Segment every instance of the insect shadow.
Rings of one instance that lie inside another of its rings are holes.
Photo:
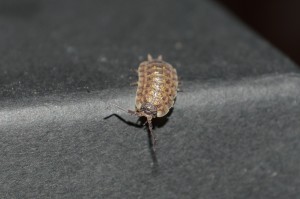
[[[146,124],[147,120],[145,117],[139,117],[136,122],[134,122],[128,121],[123,118],[117,114],[112,114],[110,115],[105,117],[104,120],[108,119],[114,116],[115,117],[116,117],[123,122],[128,125],[131,126],[138,128],[146,128],[146,129],[148,133],[148,143],[153,164],[153,173],[158,173],[158,162],[155,150],[154,150],[152,141],[151,134]],[[154,117],[152,122],[153,124],[153,129],[162,127],[167,123],[169,119],[168,118],[172,113],[173,112],[173,108],[172,108],[165,117],[155,118]]]

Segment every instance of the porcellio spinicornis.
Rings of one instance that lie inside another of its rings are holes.
[[[128,110],[128,113],[141,117],[142,116],[146,117],[152,141],[152,146],[155,146],[156,140],[153,132],[152,119],[157,117],[161,117],[165,116],[174,105],[174,101],[176,97],[178,88],[178,78],[176,69],[170,64],[164,61],[163,60],[161,54],[157,59],[153,59],[149,53],[148,55],[148,60],[140,63],[138,70],[138,76],[137,89],[135,101],[135,111],[131,110]]]

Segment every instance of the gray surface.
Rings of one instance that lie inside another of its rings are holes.
[[[0,91],[1,95],[0,106],[0,194],[1,198],[138,198],[297,198],[300,193],[300,156],[300,122],[300,74],[296,66],[269,45],[245,28],[216,5],[209,1],[120,1],[105,3],[98,1],[25,1],[0,1],[0,48],[1,58]],[[124,107],[133,108],[135,88],[128,85],[135,80],[135,73],[129,70],[135,69],[148,52],[154,55],[161,54],[176,67],[183,82],[182,88],[184,92],[179,93],[174,109],[169,117],[156,122],[155,131],[158,137],[157,164],[153,164],[146,131],[141,127],[126,124],[116,117],[104,118],[114,113],[131,122],[138,120],[109,105],[114,103]]]

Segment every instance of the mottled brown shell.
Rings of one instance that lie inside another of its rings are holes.
[[[178,79],[176,69],[172,67],[172,65],[162,60],[162,58],[160,55],[157,59],[153,59],[149,54],[148,61],[145,61],[140,64],[138,70],[138,86],[136,96],[136,112],[142,112],[141,108],[146,104],[152,105],[156,107],[157,113],[156,117],[162,117],[166,115],[171,107],[173,107],[175,98],[176,98],[178,86]]]

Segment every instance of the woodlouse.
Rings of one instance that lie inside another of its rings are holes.
[[[165,116],[174,105],[174,101],[176,97],[178,88],[178,78],[176,69],[170,64],[164,61],[163,60],[160,54],[157,59],[153,59],[149,53],[148,55],[148,60],[141,63],[138,68],[138,76],[137,89],[135,101],[135,111],[129,109],[127,112],[133,115],[141,117],[143,116],[147,118],[148,127],[151,135],[152,142],[152,146],[155,146],[156,140],[155,136],[153,132],[152,119],[157,117],[161,117]]]

